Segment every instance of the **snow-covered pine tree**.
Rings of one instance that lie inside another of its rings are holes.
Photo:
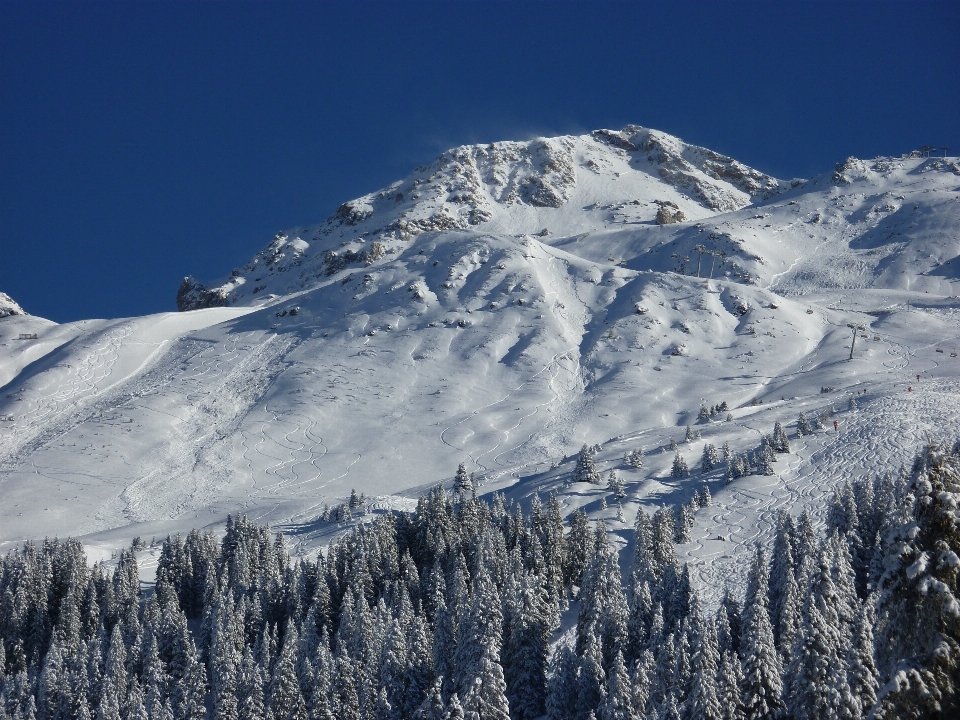
[[[598,720],[633,720],[637,717],[633,705],[633,694],[623,655],[619,650],[607,674],[606,693],[599,712]]]
[[[491,635],[485,640],[476,673],[464,698],[464,713],[466,720],[510,720],[510,710],[506,692],[506,685],[498,651],[499,640]]]
[[[450,698],[447,705],[447,711],[445,716],[445,720],[464,720],[465,716],[464,712],[456,692]]]
[[[952,450],[946,445],[929,443],[915,459],[907,489],[912,500],[911,518],[892,533],[885,561],[886,570],[880,582],[876,632],[880,670],[893,678],[889,691],[881,698],[878,714],[882,718],[933,716],[946,718],[960,716],[960,591],[958,584],[960,556],[960,442]]]
[[[332,685],[332,714],[339,720],[361,720],[361,708],[355,678],[355,668],[348,655],[344,652],[338,652],[335,662],[335,672]]]
[[[643,454],[642,450],[634,450],[625,452],[624,459],[624,464],[628,467],[635,469],[641,468],[643,464],[642,460]]]
[[[878,686],[878,675],[874,660],[873,609],[876,599],[871,597],[863,605],[855,621],[852,644],[847,652],[846,662],[848,669],[847,677],[851,692],[859,705],[861,716],[867,716],[876,703]]]
[[[755,454],[756,466],[756,473],[760,475],[775,475],[774,463],[777,459],[773,448],[766,435],[762,441],[760,446]]]
[[[724,652],[722,661],[717,680],[717,696],[722,712],[722,720],[747,720],[740,693],[740,688],[744,681],[739,658],[735,652]]]
[[[710,410],[706,406],[701,406],[699,410],[698,417],[698,421],[705,422],[709,421],[711,414]]]
[[[684,443],[688,444],[696,440],[696,434],[692,429],[690,425],[687,425],[685,431]]]
[[[444,696],[448,698],[453,689],[452,679],[455,671],[453,654],[450,649],[456,647],[456,640],[457,632],[454,614],[448,609],[445,598],[446,585],[443,579],[442,572],[439,572],[438,583],[435,588],[435,595],[433,599],[434,616],[433,631],[433,638],[434,668],[437,676],[443,679],[442,690]],[[442,569],[437,565],[438,570]]]
[[[441,689],[442,685],[442,679],[438,678],[433,685],[416,713],[415,720],[444,720],[445,715],[445,711]]]
[[[475,489],[471,477],[467,472],[465,463],[460,463],[455,475],[453,491],[456,496],[462,499],[472,497]]]
[[[771,559],[769,589],[769,610],[771,623],[774,629],[775,638],[779,639],[779,628],[782,599],[786,587],[789,581],[795,581],[793,556],[791,548],[791,539],[793,531],[793,519],[787,510],[781,509],[777,514],[776,529]]]
[[[787,672],[788,684],[788,697],[791,711],[798,720],[812,720],[825,717],[851,718],[855,709],[849,705],[850,695],[849,688],[846,684],[846,668],[839,655],[839,637],[831,622],[821,611],[823,607],[822,599],[815,592],[808,597],[797,643],[792,651],[793,661]],[[838,686],[845,691],[838,695]]]
[[[491,568],[481,565],[477,570],[473,585],[473,596],[469,611],[460,620],[459,635],[455,658],[456,675],[455,686],[463,699],[465,712],[470,712],[467,701],[474,689],[474,681],[488,673],[496,673],[498,667],[501,679],[500,650],[503,638],[503,625],[502,604],[497,586],[491,575],[491,570],[496,572],[496,568]],[[486,661],[495,662],[496,668],[483,666]]]
[[[607,484],[607,488],[617,500],[623,499],[626,495],[626,485],[622,478],[621,479],[615,470],[610,470],[608,475]]]
[[[718,649],[721,655],[734,649],[734,641],[727,609],[725,605],[721,603],[717,610],[715,621],[718,643]]]
[[[564,571],[565,585],[581,585],[589,554],[592,537],[589,520],[585,512],[579,509],[571,515],[571,530],[564,538]]]
[[[276,720],[307,720],[306,706],[295,671],[296,661],[295,651],[299,643],[299,638],[295,628],[290,626],[285,634],[283,646],[277,661],[270,686],[269,697],[269,707]]]
[[[676,479],[682,478],[687,475],[689,470],[686,462],[682,455],[677,451],[674,458],[671,471],[671,476]]]
[[[720,458],[716,447],[710,443],[705,443],[701,457],[701,473],[704,474],[708,473],[720,465]]]
[[[549,677],[546,690],[546,713],[548,720],[569,720],[571,709],[576,708],[578,693],[578,674],[579,666],[578,659],[570,646],[564,644],[557,647],[551,659]]]
[[[650,709],[650,700],[654,682],[655,660],[650,650],[644,650],[635,664],[631,686],[633,710],[638,718],[646,718]]]
[[[775,424],[772,439],[772,446],[775,452],[780,453],[790,453],[790,448],[789,441],[785,432],[780,422],[775,422]]]
[[[546,676],[552,620],[547,593],[543,585],[543,578],[531,573],[525,573],[519,582],[515,582],[510,596],[505,603],[510,612],[509,633],[504,643],[503,654],[504,673],[507,678],[507,694],[512,716],[521,720],[531,720],[544,714],[546,707]]]
[[[580,606],[578,616],[576,649],[579,655],[585,653],[588,640],[592,634],[600,644],[602,666],[608,667],[616,653],[627,646],[627,629],[628,609],[625,595],[623,591],[618,559],[610,544],[605,526],[601,523],[595,531],[593,545],[587,569],[584,574],[580,597]]]
[[[678,653],[674,634],[669,632],[653,650],[655,656],[654,679],[650,700],[655,707],[661,707],[668,698],[672,696],[676,685],[677,675]]]
[[[741,694],[747,720],[774,719],[785,709],[781,697],[782,686],[780,666],[767,607],[768,589],[768,573],[763,549],[758,545],[748,577],[747,592],[744,605],[743,629],[740,645],[744,677]]]
[[[704,618],[698,597],[695,593],[691,596],[689,616],[687,616],[688,630],[691,640],[691,667],[692,677],[689,696],[684,704],[688,710],[689,717],[705,720],[722,720],[722,711],[718,697],[717,678],[720,659],[715,626],[713,622]]]
[[[667,610],[671,600],[672,589],[669,584],[680,574],[679,562],[674,547],[675,528],[674,513],[667,508],[661,507],[654,513],[651,523],[651,534],[649,558],[650,564],[649,571],[640,578],[648,583],[654,604],[659,603]]]
[[[584,482],[596,484],[600,484],[602,480],[600,473],[597,469],[594,462],[594,450],[589,445],[584,444],[579,452],[572,479],[575,482]]]
[[[377,687],[385,693],[386,704],[391,708],[390,720],[402,720],[407,689],[405,681],[405,673],[408,661],[408,649],[405,629],[400,621],[395,618],[389,624],[388,635],[381,651],[379,662],[379,674]]]
[[[605,675],[602,665],[602,650],[601,643],[594,628],[590,627],[586,630],[585,634],[583,651],[580,657],[577,687],[577,717],[584,718],[592,711],[596,710],[603,702],[606,693],[605,684]]]
[[[797,432],[798,438],[804,436],[811,435],[815,432],[815,428],[809,421],[805,414],[802,411],[799,415],[797,423]]]

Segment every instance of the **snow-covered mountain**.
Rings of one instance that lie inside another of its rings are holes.
[[[0,320],[0,544],[48,535],[80,535],[91,548],[213,524],[238,511],[283,528],[307,551],[327,541],[338,527],[317,520],[324,505],[342,502],[353,487],[371,497],[373,511],[408,506],[425,488],[450,479],[460,462],[479,475],[481,493],[500,489],[519,499],[557,488],[566,512],[582,506],[614,528],[626,528],[637,505],[681,502],[706,481],[716,503],[700,512],[697,539],[684,550],[704,578],[721,579],[749,541],[769,531],[776,507],[819,509],[843,472],[861,474],[895,469],[925,436],[960,435],[960,299],[960,164],[954,159],[907,156],[846,161],[820,177],[784,182],[661,132],[630,126],[621,131],[456,148],[388,188],[344,204],[322,224],[283,231],[245,266],[206,286],[188,277],[177,296],[180,313],[59,325],[18,313]],[[692,467],[707,443],[747,451],[780,420],[790,430],[800,411],[813,415],[835,407],[841,431],[807,436],[776,463],[777,475],[743,478],[727,485],[720,471],[683,480],[670,479],[670,440],[682,440],[688,423],[703,435],[679,447]],[[616,469],[628,482],[624,525],[601,503],[604,487],[569,482],[572,456],[584,443],[600,445],[600,469]],[[698,422],[698,410],[723,401],[730,412]],[[624,467],[624,451],[644,450],[643,468]],[[862,326],[850,361],[851,324]]]

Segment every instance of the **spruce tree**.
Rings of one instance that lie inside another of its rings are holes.
[[[759,720],[776,718],[784,709],[781,697],[782,685],[780,674],[781,670],[776,650],[767,607],[768,587],[767,567],[762,549],[758,546],[748,578],[748,586],[744,609],[743,632],[740,644],[744,677],[741,694],[747,720]]]
[[[551,660],[549,677],[546,690],[546,713],[548,720],[568,720],[572,708],[576,708],[578,693],[578,660],[572,649],[567,645],[560,645],[554,652]]]
[[[456,496],[462,499],[472,497],[474,490],[473,483],[471,477],[467,472],[466,467],[464,463],[460,463],[457,470],[454,480],[454,485],[453,490]]]
[[[491,637],[485,641],[476,674],[470,683],[463,702],[465,717],[471,720],[509,720],[510,716],[509,703],[506,694],[506,687],[496,639]]]
[[[952,448],[931,443],[915,459],[908,485],[912,506],[909,519],[892,533],[885,561],[886,570],[880,581],[877,621],[877,640],[881,669],[895,676],[896,687],[881,700],[880,710],[883,718],[941,714],[941,718],[960,716],[960,591],[958,583],[960,548],[960,519],[956,510],[960,505],[960,443]]]
[[[416,720],[444,720],[445,712],[441,689],[442,685],[442,680],[438,678],[433,685],[420,706],[415,716]]]
[[[636,716],[633,706],[633,701],[630,681],[625,664],[623,654],[618,651],[607,675],[606,694],[599,713],[599,720],[633,720]]]
[[[608,491],[612,493],[617,500],[623,499],[626,495],[626,486],[624,482],[618,475],[615,470],[611,470],[608,475],[607,486]]]
[[[772,554],[770,571],[769,592],[769,609],[771,623],[774,629],[775,638],[779,641],[779,633],[781,610],[783,602],[783,597],[789,584],[795,581],[793,553],[791,547],[791,538],[793,531],[793,525],[791,516],[785,509],[778,512],[776,530]]]
[[[873,615],[872,608],[874,598],[870,598],[871,602],[865,603],[855,622],[852,644],[847,652],[848,682],[854,698],[858,704],[861,716],[866,717],[876,703],[879,686],[877,670],[874,661]]]
[[[780,453],[790,453],[790,448],[789,441],[785,432],[780,422],[776,422],[774,428],[772,439],[772,446],[775,452]]]
[[[691,690],[686,705],[689,709],[690,716],[704,720],[722,720],[722,711],[718,697],[717,678],[720,661],[719,650],[714,623],[704,618],[697,595],[691,597],[691,610],[688,617],[692,648],[691,668],[692,672]]]
[[[573,482],[583,482],[595,484],[600,484],[602,480],[601,476],[594,463],[594,452],[592,448],[584,444],[579,452],[573,476]]]
[[[546,675],[549,652],[549,640],[552,623],[545,590],[542,585],[542,577],[526,574],[515,585],[512,595],[507,604],[511,607],[510,631],[504,644],[503,662],[507,683],[507,696],[513,717],[525,720],[539,717],[545,712],[546,690]]]
[[[746,720],[745,710],[741,698],[740,689],[744,681],[739,658],[735,652],[725,652],[718,675],[717,686],[717,698],[722,711],[722,720]]]
[[[712,471],[716,466],[715,459],[717,455],[716,447],[709,443],[705,443],[701,457],[701,474],[706,474]]]
[[[566,583],[572,585],[581,585],[583,578],[583,574],[586,569],[591,541],[591,534],[589,520],[585,512],[579,509],[571,515],[571,529],[564,539],[564,573]]]
[[[287,631],[282,649],[273,673],[269,697],[269,706],[276,720],[306,720],[306,706],[296,674],[295,665],[296,661],[295,652],[299,640],[295,628],[290,627]]]
[[[589,712],[596,710],[604,700],[606,689],[605,675],[602,665],[602,654],[601,645],[594,628],[590,626],[586,634],[583,651],[580,660],[577,688],[577,705],[579,718],[585,718]]]
[[[635,665],[631,690],[632,694],[632,704],[636,715],[640,718],[646,717],[651,705],[650,701],[654,684],[655,660],[650,650],[644,650],[641,654]]]
[[[687,475],[689,470],[686,462],[682,455],[677,451],[674,458],[671,470],[671,476],[676,479],[682,478]]]

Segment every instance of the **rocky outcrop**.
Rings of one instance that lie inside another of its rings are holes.
[[[656,218],[656,224],[663,225],[684,222],[686,217],[676,204],[670,201],[655,201],[659,206]]]
[[[865,179],[867,175],[867,168],[864,162],[852,156],[846,159],[843,163],[838,163],[835,167],[832,177],[832,181],[838,185],[847,185],[856,180]]]
[[[208,289],[191,276],[187,276],[183,280],[177,294],[176,302],[178,310],[182,312],[206,308],[223,306],[228,304],[228,292],[222,288]]]
[[[656,163],[658,174],[662,180],[683,191],[703,206],[719,212],[726,212],[739,209],[749,204],[751,198],[769,198],[781,192],[782,186],[777,179],[753,169],[733,159],[708,149],[686,144],[674,137],[660,132],[629,126],[623,130],[623,134],[632,134],[631,140],[647,155],[648,160]]]
[[[16,315],[26,315],[27,313],[8,295],[6,293],[0,292],[0,318]]]
[[[351,265],[361,265],[368,267],[384,256],[384,246],[379,242],[375,242],[370,249],[357,252],[349,248],[341,254],[331,250],[326,251],[324,257],[325,275],[332,275]]]

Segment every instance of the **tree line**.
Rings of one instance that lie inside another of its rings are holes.
[[[163,541],[153,591],[143,594],[134,550],[121,552],[114,571],[88,561],[76,540],[27,543],[0,560],[0,719],[317,720],[506,720],[757,719],[957,717],[960,674],[960,605],[956,592],[960,564],[960,442],[952,448],[931,443],[917,457],[911,470],[887,477],[843,483],[831,501],[821,533],[812,515],[780,512],[772,548],[755,548],[743,595],[728,588],[716,610],[708,610],[675,548],[678,515],[673,509],[639,510],[627,549],[617,551],[606,528],[576,510],[565,523],[558,496],[534,497],[527,510],[497,494],[489,503],[472,495],[465,472],[454,492],[433,488],[412,512],[382,514],[346,533],[315,559],[290,560],[284,538],[242,516],[229,518],[222,537],[195,531]]]

